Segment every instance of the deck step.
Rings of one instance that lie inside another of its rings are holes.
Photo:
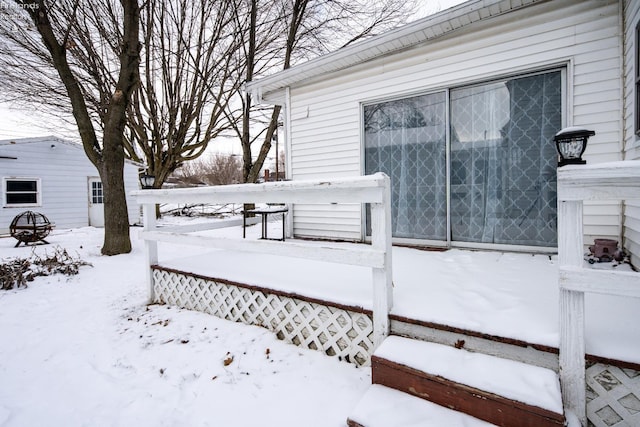
[[[494,427],[494,425],[470,416],[435,404],[388,387],[374,384],[367,391],[349,417],[347,423],[349,427],[462,427]]]
[[[554,371],[522,363],[433,343],[394,336],[390,336],[381,344],[372,357],[372,382],[413,395],[499,426],[538,427],[556,427],[564,425],[563,409],[558,375]]]

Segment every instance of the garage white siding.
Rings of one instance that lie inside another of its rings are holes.
[[[0,167],[0,179],[14,178],[37,179],[40,184],[40,206],[5,206],[4,183],[0,189],[2,200],[0,207],[0,235],[8,234],[11,221],[18,214],[29,209],[44,214],[60,229],[87,226],[89,222],[89,189],[88,178],[98,176],[98,172],[88,159],[80,145],[52,137],[44,137],[0,142]],[[125,167],[125,184],[127,192],[138,189],[138,177],[137,166],[126,162]],[[139,221],[139,208],[134,199],[127,197],[130,224]]]
[[[534,5],[465,27],[427,45],[373,61],[330,76],[319,82],[291,87],[291,179],[302,179],[359,175],[363,173],[361,142],[361,104],[461,86],[468,84],[545,69],[563,68],[567,70],[566,124],[583,126],[596,131],[597,135],[591,138],[585,157],[589,163],[620,160],[622,135],[620,20],[619,2],[615,1],[573,1],[559,0]],[[297,205],[294,211],[294,234],[304,236],[361,239],[361,206],[322,207]],[[617,203],[586,206],[585,243],[596,237],[619,238],[621,209]]]

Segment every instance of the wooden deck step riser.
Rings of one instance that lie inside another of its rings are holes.
[[[372,383],[382,385],[402,391],[454,410],[465,413],[477,418],[502,427],[556,427],[565,425],[563,415],[537,407],[518,402],[436,376],[375,356],[372,356]]]

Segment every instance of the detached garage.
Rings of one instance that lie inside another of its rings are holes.
[[[0,216],[0,235],[8,234],[11,220],[22,211],[31,210],[42,213],[60,229],[87,226],[103,227],[104,223],[104,201],[101,182],[97,170],[86,156],[81,145],[50,136],[45,137],[9,140],[0,140],[0,195],[1,199]],[[138,179],[138,166],[127,161],[124,170],[125,185],[127,194],[139,188]],[[127,201],[130,223],[139,222],[139,208],[134,199],[127,196]]]

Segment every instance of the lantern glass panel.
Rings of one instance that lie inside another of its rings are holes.
[[[141,183],[144,189],[145,188],[152,188],[154,184],[156,178],[152,175],[145,174],[141,176],[140,177]]]
[[[583,151],[584,145],[584,138],[573,138],[559,141],[558,147],[563,158],[566,159],[579,159]]]

